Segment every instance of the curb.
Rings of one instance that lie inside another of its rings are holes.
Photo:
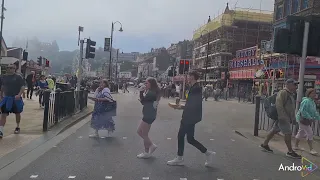
[[[56,136],[60,134],[65,131],[79,122],[92,114],[93,110],[89,110],[89,111],[81,116],[76,118],[76,119],[65,126],[59,131],[58,132],[56,135]]]

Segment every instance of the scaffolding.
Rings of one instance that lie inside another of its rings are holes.
[[[227,69],[229,60],[233,59],[236,51],[250,47],[255,46],[260,44],[261,40],[267,40],[271,39],[272,32],[273,12],[269,11],[251,9],[237,8],[230,11],[228,5],[224,12],[195,31],[193,37],[194,42],[195,64],[198,68],[204,69],[206,60],[206,53],[208,52],[209,56],[208,65],[208,69]],[[219,79],[220,76],[214,75],[213,79]],[[207,46],[209,36],[209,49]]]

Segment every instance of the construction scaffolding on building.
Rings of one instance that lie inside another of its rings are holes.
[[[208,75],[207,81],[218,81],[224,78],[220,75],[226,73],[228,66],[228,62],[234,58],[237,50],[243,49],[254,46],[260,45],[261,40],[270,40],[272,32],[273,12],[260,10],[239,8],[235,8],[234,10],[230,10],[227,4],[225,11],[220,15],[212,20],[209,17],[208,23],[204,25],[194,32],[193,38],[194,42],[194,65],[195,69],[204,70],[207,62]],[[208,52],[208,62],[206,61]],[[209,43],[209,49],[208,46],[208,41]]]

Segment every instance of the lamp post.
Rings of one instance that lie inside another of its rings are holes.
[[[2,53],[2,47],[3,31],[3,22],[5,17],[4,16],[4,12],[6,9],[4,6],[4,0],[2,0],[1,11],[1,18],[0,16],[1,20],[0,35],[0,63],[1,65]],[[0,73],[1,75],[1,71]]]
[[[112,48],[113,43],[113,39],[114,25],[117,23],[119,23],[121,26],[119,30],[121,32],[123,32],[122,23],[118,21],[114,22],[112,22],[111,30],[110,43],[110,51],[109,66],[109,70],[108,77],[109,75],[109,80],[111,80],[111,71],[112,67],[111,69],[112,65],[111,67],[112,59],[112,50],[113,46]]]
[[[201,37],[203,36],[203,32],[206,32],[208,34],[207,43],[206,57],[205,66],[205,86],[207,82],[207,71],[208,67],[209,55],[209,51],[210,37],[210,32],[207,30],[205,29],[201,31]]]

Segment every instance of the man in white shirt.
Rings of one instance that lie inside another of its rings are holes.
[[[178,84],[176,84],[176,96],[179,97],[180,97],[180,85]]]

